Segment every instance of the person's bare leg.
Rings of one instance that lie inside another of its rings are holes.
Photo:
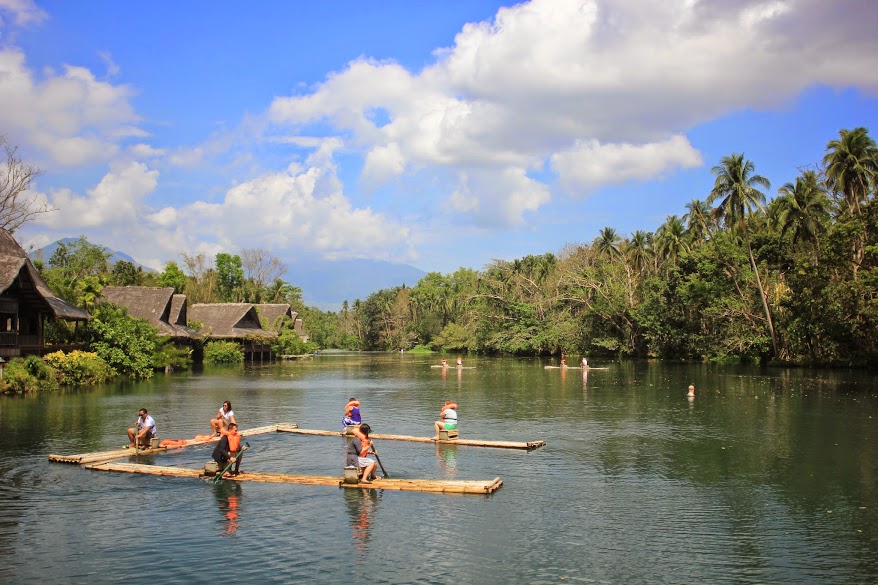
[[[129,448],[135,448],[136,446],[136,432],[134,428],[129,428],[128,431],[129,444]]]

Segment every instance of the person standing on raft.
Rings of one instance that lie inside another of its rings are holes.
[[[441,411],[440,416],[441,420],[434,423],[435,433],[434,440],[439,440],[439,430],[457,430],[458,416],[457,411],[458,405],[454,402],[450,400],[447,400]]]
[[[228,427],[232,423],[236,424],[235,416],[230,401],[224,401],[215,418],[210,420],[210,425],[215,436],[220,436],[221,432]]]
[[[360,407],[360,402],[355,397],[351,397],[347,404],[345,406],[345,413],[342,420],[343,424],[343,430],[350,426],[357,426],[361,424],[362,418],[359,407]]]
[[[239,474],[240,463],[243,457],[243,452],[247,447],[241,447],[241,436],[237,430],[237,424],[233,422],[228,425],[228,430],[221,431],[222,437],[212,453],[212,458],[218,463],[221,473],[231,460],[235,459],[234,469],[230,473],[233,477]]]
[[[372,449],[372,442],[369,436],[371,429],[368,424],[362,424],[347,449],[346,454],[346,466],[355,467],[362,469],[362,478],[361,483],[371,483],[372,480],[379,479],[375,474],[377,465],[377,461],[366,456],[374,452]]]
[[[127,448],[137,448],[141,446],[145,448],[149,446],[152,438],[156,436],[156,421],[148,414],[147,409],[143,408],[139,412],[139,416],[133,428],[129,428],[127,432],[129,440],[129,444]]]

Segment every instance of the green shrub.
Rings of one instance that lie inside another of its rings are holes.
[[[188,348],[177,348],[170,339],[165,339],[163,343],[158,347],[153,357],[153,367],[157,369],[188,369],[191,365],[192,361],[191,357],[192,353],[192,349]]]
[[[57,371],[51,367],[41,358],[37,356],[29,356],[25,358],[13,358],[3,370],[3,379],[0,385],[0,391],[10,394],[15,393],[30,393],[49,390],[56,390],[59,386],[59,376]]]
[[[122,375],[143,379],[152,377],[154,356],[160,344],[157,332],[146,320],[130,317],[125,310],[107,303],[101,303],[95,309],[86,331],[90,349],[96,353],[111,367]]]
[[[317,344],[309,341],[305,341],[301,339],[298,333],[291,329],[284,329],[271,344],[272,350],[276,355],[302,355],[312,353],[320,348]]]
[[[240,347],[237,343],[229,341],[211,341],[206,344],[204,348],[204,359],[205,363],[214,364],[239,363],[244,362],[244,354]]]
[[[44,357],[46,363],[57,370],[61,376],[59,380],[62,385],[78,385],[102,383],[113,378],[117,375],[116,371],[94,352],[86,352],[75,350],[69,353],[59,351],[48,354]]]

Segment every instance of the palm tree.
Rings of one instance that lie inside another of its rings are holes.
[[[644,268],[648,265],[651,252],[651,235],[642,230],[637,230],[632,235],[626,246],[626,253],[633,266],[639,273],[643,272]]]
[[[817,173],[813,171],[806,171],[792,183],[786,183],[777,191],[781,196],[776,200],[777,222],[782,236],[792,230],[794,243],[805,242],[814,244],[815,256],[818,249],[818,237],[826,228],[825,220],[829,214],[829,203],[825,190],[819,181]]]
[[[878,148],[874,139],[869,136],[867,128],[859,127],[852,130],[843,129],[839,131],[839,139],[829,141],[826,148],[827,152],[823,159],[823,163],[826,168],[825,173],[831,187],[836,194],[842,194],[850,211],[860,214],[860,203],[867,200],[870,189],[875,183],[878,176]]]
[[[755,165],[750,161],[745,159],[743,153],[728,155],[722,158],[719,165],[713,167],[711,171],[716,177],[714,187],[706,200],[710,206],[719,199],[719,203],[712,213],[715,218],[741,237],[746,245],[751,265],[754,272],[772,340],[774,355],[778,355],[777,339],[771,312],[752,249],[747,228],[747,219],[754,209],[762,209],[765,201],[765,194],[756,187],[770,188],[770,182],[764,177],[755,173]]]
[[[676,215],[671,215],[667,217],[666,222],[657,230],[657,251],[664,260],[669,260],[673,266],[677,266],[677,260],[681,252],[688,251],[689,247],[685,240],[686,231],[682,222]]]
[[[698,244],[706,240],[710,233],[711,226],[713,222],[710,216],[710,207],[705,201],[697,199],[692,199],[686,206],[687,212],[683,217],[691,239],[694,243]]]
[[[615,256],[620,254],[619,244],[621,239],[616,230],[610,227],[605,227],[600,231],[599,236],[596,240],[595,244],[600,253],[609,255],[610,256]]]

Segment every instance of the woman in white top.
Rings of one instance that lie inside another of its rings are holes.
[[[225,401],[219,410],[216,417],[210,420],[210,424],[213,432],[216,436],[220,436],[222,430],[226,429],[230,423],[234,423],[237,425],[230,401]]]

